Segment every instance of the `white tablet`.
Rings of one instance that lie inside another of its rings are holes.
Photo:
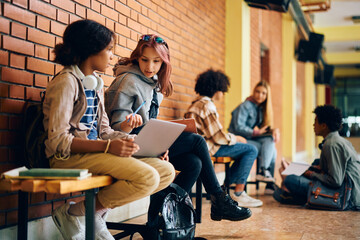
[[[142,156],[143,157],[157,157],[166,152],[178,137],[182,133],[186,126],[187,125],[175,123],[172,122],[154,119],[150,119],[141,130],[136,137],[134,142],[138,144],[141,150],[132,155],[138,157]]]

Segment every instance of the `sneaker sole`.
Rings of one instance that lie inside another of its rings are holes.
[[[252,213],[251,212],[247,215],[235,218],[231,218],[222,216],[215,216],[211,214],[211,219],[214,221],[228,220],[233,221],[237,221],[244,220],[250,217],[251,217]]]

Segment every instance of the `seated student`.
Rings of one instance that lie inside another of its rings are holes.
[[[88,169],[93,175],[110,175],[115,179],[114,183],[101,189],[96,196],[95,231],[95,239],[114,239],[106,227],[105,219],[108,209],[118,207],[150,195],[168,186],[173,180],[176,172],[171,164],[158,158],[146,158],[138,159],[131,157],[139,148],[128,135],[110,128],[108,118],[104,110],[102,91],[103,81],[94,71],[104,72],[109,65],[112,58],[115,35],[112,31],[97,22],[89,20],[80,20],[69,24],[65,30],[62,43],[55,46],[55,62],[65,66],[49,83],[47,87],[45,100],[43,104],[44,126],[48,133],[48,138],[45,142],[46,148],[46,155],[50,160],[50,168],[69,168]],[[84,219],[85,211],[84,200],[77,203],[69,202],[54,210],[52,214],[53,220],[65,239],[85,239],[85,232]],[[140,116],[135,116],[130,122],[131,127],[136,127],[141,123]]]
[[[282,203],[293,204],[305,204],[307,201],[307,195],[309,183],[312,179],[316,179],[329,186],[340,187],[344,180],[346,174],[349,177],[353,184],[352,192],[350,200],[350,208],[360,210],[360,161],[357,153],[350,142],[339,135],[338,131],[341,127],[342,121],[341,111],[337,108],[331,105],[323,105],[315,108],[314,112],[316,116],[314,123],[314,131],[316,136],[321,136],[325,139],[319,146],[321,150],[320,159],[315,160],[311,167],[302,176],[290,175],[284,177],[283,183],[283,187],[276,190],[273,195],[276,200]]]
[[[169,47],[167,43],[159,36],[149,34],[141,36],[135,50],[131,53],[130,58],[125,57],[120,59],[114,68],[114,73],[116,78],[111,85],[105,92],[105,106],[110,119],[111,125],[114,129],[126,132],[132,131],[127,122],[128,117],[145,101],[144,105],[139,112],[145,124],[152,118],[157,118],[163,95],[170,96],[173,91],[173,86],[170,80],[171,70]],[[210,156],[204,138],[197,134],[187,132],[183,132],[177,139],[169,149],[169,161],[174,165],[175,169],[181,171],[174,182],[184,189],[185,191],[189,192],[199,176],[200,176],[206,191],[211,195],[211,219],[218,221],[224,219],[235,221],[242,220],[251,217],[251,209],[239,207],[235,201],[227,194],[223,191],[216,177]],[[136,133],[141,129],[137,127],[133,133]]]
[[[246,138],[248,143],[254,145],[258,150],[259,154],[257,158],[257,171],[256,180],[260,181],[267,182],[265,189],[265,194],[272,194],[274,190],[274,175],[276,156],[276,152],[275,143],[279,141],[280,137],[279,129],[270,129],[273,125],[273,114],[271,100],[270,87],[268,83],[264,81],[260,81],[255,87],[252,95],[249,97],[232,111],[232,118],[229,126],[228,131],[234,134],[242,136]],[[264,134],[266,136],[260,136]]]
[[[262,206],[262,202],[263,201],[249,197],[244,190],[246,182],[253,164],[258,152],[254,146],[246,143],[247,141],[243,137],[234,135],[230,133],[225,133],[218,117],[216,107],[213,101],[220,100],[227,91],[230,84],[227,76],[220,71],[215,71],[210,69],[198,75],[195,87],[195,92],[199,95],[192,103],[185,114],[185,118],[195,118],[198,133],[204,137],[208,146],[210,154],[216,157],[230,157],[235,160],[230,169],[230,179],[224,180],[230,184],[235,183],[236,185],[234,192],[231,189],[231,197],[239,203],[239,206],[248,207],[257,207]]]

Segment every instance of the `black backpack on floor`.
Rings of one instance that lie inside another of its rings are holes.
[[[180,187],[176,183],[171,183],[168,187],[157,193],[151,196],[150,204],[148,214],[148,219],[147,226],[149,230],[147,235],[146,240],[189,240],[194,239],[195,233],[195,212],[190,198],[187,192]]]

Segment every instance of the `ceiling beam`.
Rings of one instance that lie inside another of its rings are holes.
[[[325,36],[325,40],[326,42],[339,41],[347,41],[360,40],[360,25],[354,25],[350,26],[344,26],[324,27],[315,27],[315,31],[318,33],[324,34]]]
[[[334,71],[334,76],[337,77],[359,77],[360,75],[360,68],[346,68],[336,67]]]
[[[325,56],[326,56],[325,59],[326,59],[328,64],[338,65],[343,64],[360,64],[360,52],[337,52],[335,53],[326,53]]]

